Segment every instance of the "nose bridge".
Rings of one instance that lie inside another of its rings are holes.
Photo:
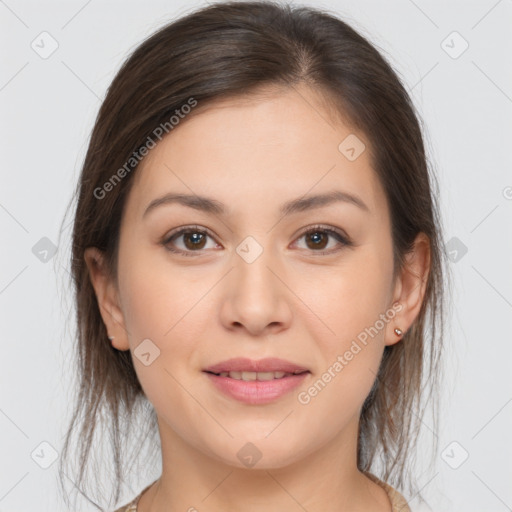
[[[237,284],[235,288],[240,299],[241,298],[247,296],[264,299],[268,303],[273,301],[276,293],[280,293],[279,289],[279,284],[274,272],[277,272],[278,262],[270,246],[264,246],[257,241],[252,237],[246,237],[239,245],[236,249],[235,266],[233,278]]]
[[[253,335],[264,329],[271,324],[287,324],[292,316],[285,285],[279,280],[280,270],[279,259],[271,248],[266,248],[251,237],[247,237],[236,249],[234,256],[234,268],[229,274],[227,283],[228,289],[224,297],[223,314],[223,320],[231,325],[235,323],[244,325]]]

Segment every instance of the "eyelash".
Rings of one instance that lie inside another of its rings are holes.
[[[320,225],[309,227],[298,236],[298,240],[305,235],[319,232],[322,233],[327,234],[337,239],[342,245],[342,247],[334,250],[322,251],[318,251],[312,250],[313,253],[319,255],[326,255],[335,253],[347,246],[352,246],[353,244],[350,239],[340,232],[334,229],[324,227]],[[162,245],[170,252],[186,256],[197,256],[193,253],[200,253],[202,250],[192,251],[186,251],[173,249],[169,245],[173,239],[178,238],[182,235],[188,233],[188,234],[197,233],[211,237],[213,240],[213,236],[206,230],[200,228],[200,226],[187,226],[172,233],[162,241]]]

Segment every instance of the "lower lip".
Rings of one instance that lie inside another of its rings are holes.
[[[239,401],[253,405],[270,403],[275,401],[290,392],[301,384],[309,373],[308,371],[301,374],[287,376],[279,379],[275,379],[267,381],[247,381],[239,380],[228,377],[222,377],[211,373],[205,372],[215,386],[225,394]]]

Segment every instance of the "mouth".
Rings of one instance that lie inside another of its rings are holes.
[[[203,372],[216,389],[229,398],[251,405],[261,405],[275,402],[287,395],[304,381],[311,372],[305,368],[285,360],[272,358],[256,361],[243,358],[236,358],[206,368]]]
[[[226,377],[231,379],[240,380],[248,382],[253,381],[266,381],[277,380],[310,372],[307,370],[297,370],[293,372],[276,371],[272,372],[237,371],[214,372],[206,371],[204,372],[221,377]]]
[[[249,374],[248,380],[256,380],[251,374],[254,373],[263,375],[263,381],[266,376],[269,380],[271,376],[263,374],[278,374],[278,378],[284,377],[280,373],[287,374],[295,374],[308,371],[308,368],[283,359],[275,358],[266,358],[258,360],[254,360],[242,357],[238,357],[217,363],[206,368],[202,371],[213,373],[217,375],[227,373],[235,376],[231,378],[242,378],[236,374]]]
[[[290,395],[292,391],[303,383],[307,376],[312,373],[308,370],[297,370],[294,372],[285,372],[281,371],[269,372],[255,372],[237,371],[221,372],[203,371],[215,390],[220,392],[223,396],[241,403],[249,405],[262,405],[274,403]]]

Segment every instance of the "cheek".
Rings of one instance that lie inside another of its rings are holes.
[[[143,265],[142,256],[137,267],[132,266],[123,276],[121,291],[123,298],[123,312],[136,373],[146,396],[160,414],[177,409],[185,411],[191,404],[188,395],[184,393],[180,383],[186,383],[197,364],[195,359],[198,345],[205,338],[204,327],[198,319],[212,317],[205,309],[208,303],[201,299],[211,286],[200,282],[191,282],[186,273],[176,270],[171,272],[168,264],[165,269],[156,265]],[[144,362],[143,353],[150,353]]]
[[[127,269],[123,282],[123,310],[128,331],[135,370],[145,395],[154,408],[161,421],[161,428],[170,429],[168,435],[188,439],[191,443],[208,448],[204,441],[205,436],[201,425],[210,425],[212,419],[199,403],[190,397],[201,396],[201,376],[198,355],[204,352],[205,341],[210,335],[213,320],[208,292],[219,278],[210,272],[204,273],[172,267],[169,263],[159,262],[154,258],[144,266],[142,254],[138,265]],[[138,347],[143,339],[150,339],[155,345],[149,345],[149,352],[158,348],[158,355],[146,366],[138,356]]]
[[[154,338],[158,344],[167,344],[172,337],[190,323],[190,318],[201,310],[201,300],[211,285],[212,277],[198,271],[185,270],[169,263],[163,249],[147,249],[132,247],[125,249],[126,253],[130,253],[134,256],[119,263],[121,292],[124,318],[132,346],[144,338]]]
[[[389,311],[389,291],[391,287],[391,260],[381,257],[377,251],[371,251],[369,246],[367,251],[360,250],[356,257],[346,260],[346,265],[342,268],[332,269],[331,275],[324,275],[319,281],[322,285],[315,288],[304,286],[298,294],[315,314],[308,313],[305,317],[309,331],[321,353],[322,367],[318,376],[318,403],[333,404],[353,410],[364,401],[376,377],[384,348],[384,333],[391,328],[393,315]],[[315,395],[315,390],[311,390],[311,394]]]
[[[139,248],[137,256],[128,261],[120,262],[120,284],[125,325],[127,330],[135,368],[140,382],[147,396],[153,403],[157,403],[165,390],[172,395],[176,391],[179,395],[179,387],[173,377],[180,382],[185,382],[195,370],[199,370],[198,347],[206,341],[211,333],[208,328],[213,324],[211,306],[208,293],[218,278],[209,271],[198,267],[186,269],[170,265],[169,261],[157,251],[144,251]],[[151,364],[146,366],[138,354],[147,347],[150,355]],[[137,248],[133,247],[133,254],[137,254]]]
[[[316,324],[316,333],[325,332],[325,336],[320,337],[326,345],[338,349],[342,348],[361,332],[375,324],[388,307],[392,268],[391,262],[383,258],[369,246],[364,250],[352,253],[343,261],[343,265],[326,269],[312,270],[305,277],[297,275],[295,279],[297,294],[303,300],[308,312],[306,316],[312,330]]]

